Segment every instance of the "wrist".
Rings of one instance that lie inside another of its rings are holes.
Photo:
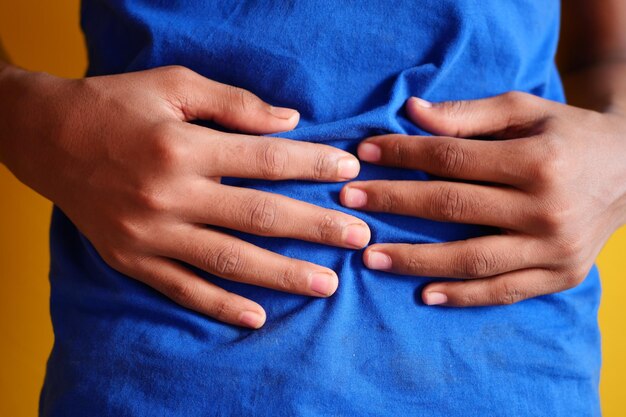
[[[15,176],[24,181],[25,168],[30,165],[40,151],[37,143],[49,134],[50,126],[46,126],[47,110],[53,105],[55,100],[53,96],[58,78],[45,73],[27,71],[12,65],[7,65],[0,70],[0,163],[4,164]]]
[[[15,100],[22,94],[18,86],[18,74],[23,71],[16,67],[2,61],[0,61],[0,163],[8,165],[7,161],[10,145],[10,141],[14,140],[15,136],[12,132],[13,126],[12,119],[14,118]]]

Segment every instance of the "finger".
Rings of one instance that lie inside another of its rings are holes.
[[[454,307],[462,307],[500,305],[512,304],[523,300],[572,288],[571,280],[558,275],[556,272],[544,269],[527,269],[500,275],[496,277],[470,281],[458,282],[440,282],[428,285],[422,291],[423,302],[429,305],[440,305]]]
[[[193,145],[201,156],[197,160],[198,168],[208,176],[221,176],[243,178],[255,178],[275,180],[300,179],[322,181],[344,181],[356,177],[360,169],[359,161],[352,154],[331,146],[271,137],[255,137],[218,132],[194,125],[187,125],[181,134],[193,141]]]
[[[370,239],[370,231],[366,223],[356,217],[334,210],[327,209],[279,195],[266,192],[211,183],[207,180],[194,195],[203,196],[188,202],[185,215],[187,222],[213,225],[263,236],[285,237],[342,247],[360,249],[367,245]]]
[[[479,136],[488,136],[503,139],[525,136],[537,126],[537,122],[545,118],[557,104],[526,93],[516,92],[512,92],[489,98],[467,101],[450,101],[438,103],[429,103],[423,100],[412,97],[406,102],[406,111],[409,118],[417,125],[430,132],[438,135],[465,138]]]
[[[163,243],[163,247],[158,249],[166,256],[185,262],[222,278],[291,293],[321,297],[327,297],[333,294],[339,285],[336,274],[330,269],[307,262],[286,257],[261,248],[227,234],[202,227],[185,227],[168,241]]]
[[[493,141],[462,139],[446,137],[432,137],[397,135],[392,134],[369,138],[361,143],[358,148],[359,158],[363,161],[381,165],[420,170],[442,177],[478,181],[483,181],[511,185],[517,185],[525,183],[531,165],[529,159],[524,157],[526,148],[519,140]]]
[[[166,91],[166,99],[177,109],[182,120],[187,121],[200,119],[214,121],[223,126],[231,129],[260,134],[272,133],[291,130],[298,124],[299,114],[296,110],[280,107],[274,107],[247,90],[213,81],[183,67],[172,66],[163,69],[164,76],[173,80],[173,87]]]
[[[377,244],[369,246],[362,257],[367,268],[405,275],[470,279],[484,278],[516,270],[543,266],[548,262],[533,240],[521,235],[497,235],[474,238],[462,241],[426,244]]]
[[[154,257],[135,264],[136,269],[132,272],[132,276],[159,291],[178,304],[226,323],[251,328],[260,328],[264,324],[266,317],[264,309],[258,304],[250,300],[225,290],[203,279],[181,265],[168,259]]]
[[[486,225],[515,230],[524,230],[532,224],[533,218],[528,207],[527,197],[520,191],[489,186],[439,181],[398,181],[375,180],[371,181],[352,182],[344,186],[340,193],[340,201],[345,207],[370,211],[392,213],[449,222]]]

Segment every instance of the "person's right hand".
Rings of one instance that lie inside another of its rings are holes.
[[[210,120],[232,130],[260,134],[290,130],[296,126],[299,118],[297,111],[270,106],[248,91],[211,81],[183,67],[166,67],[137,73],[69,80],[7,68],[1,76],[0,158],[19,179],[58,205],[112,268],[148,284],[180,304],[224,322],[254,328],[264,325],[265,313],[259,304],[227,291],[197,276],[185,263],[227,279],[299,294],[324,297],[333,294],[339,284],[336,274],[328,268],[276,254],[206,226],[212,225],[265,236],[288,237],[348,248],[366,247],[371,233],[364,222],[352,216],[267,192],[223,185],[220,177],[238,177],[276,180],[299,179],[322,181],[345,181],[358,175],[359,162],[353,155],[329,146],[275,138],[225,133],[188,123],[192,120]]]

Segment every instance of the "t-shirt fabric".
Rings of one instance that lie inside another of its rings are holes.
[[[55,207],[51,227],[51,312],[55,338],[40,403],[41,416],[305,416],[600,416],[598,396],[600,345],[597,316],[601,288],[596,268],[577,288],[505,306],[472,308],[427,307],[420,301],[420,289],[433,278],[402,276],[368,270],[362,263],[362,252],[287,239],[259,237],[232,231],[249,242],[279,253],[333,268],[341,279],[337,292],[328,300],[294,295],[202,275],[208,280],[260,303],[267,310],[266,326],[256,331],[227,325],[181,307],[154,290],[111,269],[63,213]],[[388,133],[427,134],[407,120],[402,107],[412,94],[433,101],[473,99],[519,90],[557,101],[565,101],[554,59],[559,27],[559,0],[434,0],[362,1],[82,0],[82,22],[89,53],[88,75],[115,74],[174,64],[183,65],[211,79],[248,89],[271,104],[298,109],[302,118],[296,130],[275,136],[328,144],[354,153],[358,143],[367,136]],[[395,215],[359,212],[344,208],[337,202],[342,183],[280,182],[225,178],[224,183],[269,191],[355,215],[370,224],[373,242],[443,242],[496,233],[495,228],[445,223]],[[364,163],[358,179],[430,179],[424,172],[378,167]]]

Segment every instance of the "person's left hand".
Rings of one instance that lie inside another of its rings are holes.
[[[372,245],[364,252],[364,262],[368,268],[408,275],[457,278],[462,280],[430,283],[422,292],[423,301],[429,305],[466,306],[509,304],[528,298],[569,289],[581,283],[588,273],[597,255],[612,233],[626,222],[626,117],[616,111],[604,113],[585,110],[549,101],[524,93],[512,92],[489,99],[432,104],[416,98],[409,99],[406,109],[411,120],[422,128],[439,136],[419,137],[393,134],[368,138],[357,148],[360,159],[374,164],[422,170],[437,176],[457,180],[409,181],[366,181],[349,183],[341,190],[340,201],[347,207],[419,217],[442,221],[493,226],[500,228],[503,233],[454,242],[429,244],[399,244],[385,243]],[[471,140],[477,137],[497,140]]]

